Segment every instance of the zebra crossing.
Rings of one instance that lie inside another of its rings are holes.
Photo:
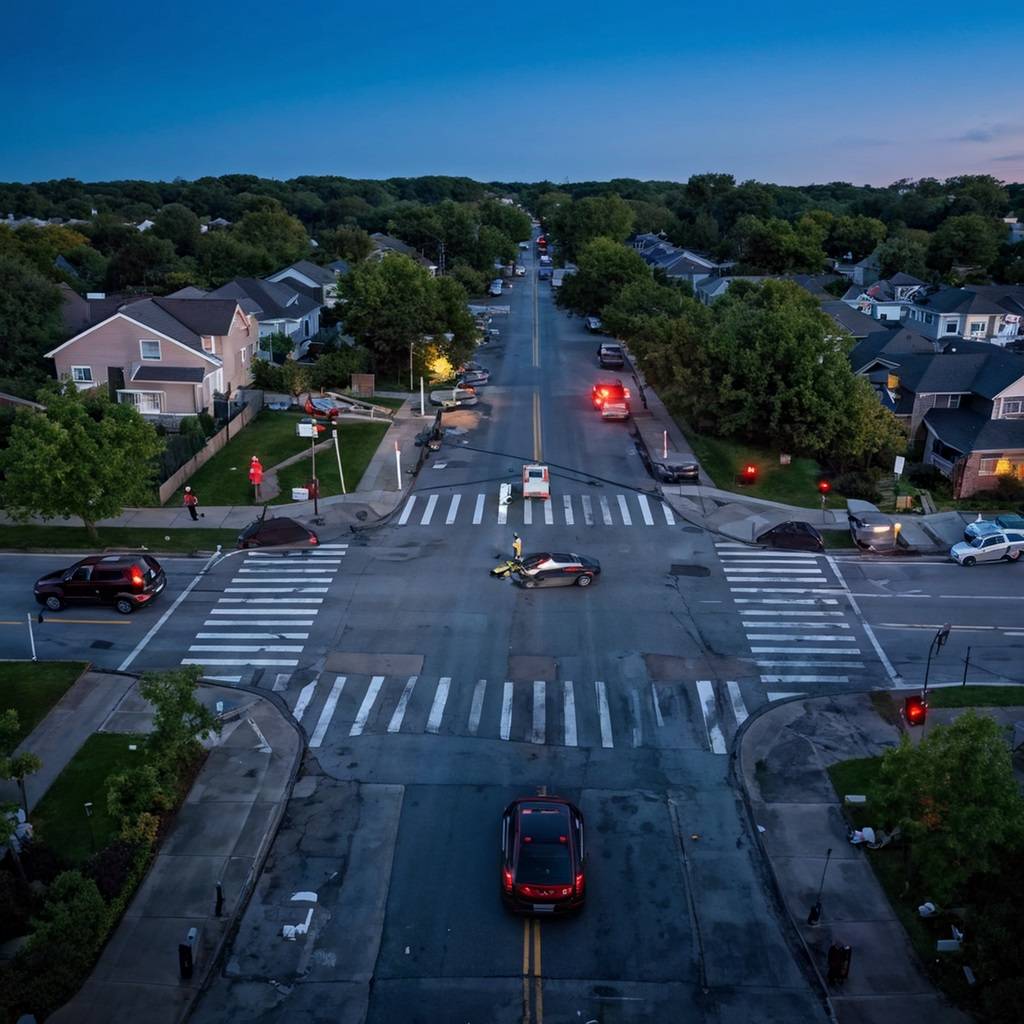
[[[637,526],[648,527],[677,525],[675,514],[667,503],[641,492],[621,493],[613,495],[565,494],[543,501],[519,500],[511,504],[501,504],[497,494],[480,493],[470,495],[433,493],[413,494],[406,500],[396,521],[398,526],[456,525],[463,523],[476,526],[487,524],[533,527],[540,526]]]
[[[716,549],[761,682],[769,685],[840,684],[850,682],[852,675],[867,671],[859,624],[852,612],[844,589],[822,556],[798,551],[761,550],[742,543],[717,542]],[[769,698],[787,696],[786,692],[768,693]]]
[[[195,636],[181,665],[198,665],[216,674],[205,674],[206,679],[228,682],[241,682],[242,674],[230,674],[232,670],[272,669],[294,669],[298,664],[309,632],[347,552],[348,544],[322,544],[317,549],[283,553],[253,551],[249,552]],[[281,672],[278,677],[286,683],[289,673]]]
[[[386,738],[407,735],[455,736],[570,748],[632,749],[646,746],[703,748],[717,755],[726,755],[735,729],[749,716],[738,681],[638,682],[616,684],[606,680],[519,681],[417,676],[349,675],[322,673],[301,682],[286,697],[294,716],[306,729],[312,750],[324,746],[329,736],[341,741],[367,736]]]

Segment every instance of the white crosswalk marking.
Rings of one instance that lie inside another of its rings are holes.
[[[448,697],[451,677],[442,677],[438,683],[433,703],[425,730],[436,735],[439,731],[445,707]]]
[[[625,526],[632,526],[632,521],[625,496],[621,494],[617,495],[617,499],[622,520]]]
[[[235,608],[225,609],[213,608],[207,614],[225,616],[268,615],[271,610],[266,608],[254,609]],[[291,609],[279,609],[274,611],[274,615],[295,616],[307,617],[316,614],[316,610],[312,609],[295,610]],[[246,625],[267,625],[280,624],[277,619],[272,620],[246,621]],[[288,625],[303,625],[312,624],[312,618],[307,622],[289,622]],[[214,624],[218,625],[225,624],[222,620],[211,620],[204,624]]]
[[[828,629],[850,629],[850,624],[842,622],[794,621],[788,619],[783,621],[745,620],[740,623],[746,628],[776,629],[803,628]]]
[[[632,747],[637,748],[642,745],[643,736],[639,694],[634,688],[630,692],[630,705],[632,721]]]
[[[599,716],[602,747],[609,748],[614,747],[610,715],[605,684],[603,681],[595,681],[595,691],[597,700]]]
[[[235,587],[227,586],[223,592],[232,594],[247,593],[254,594],[258,593],[267,594],[293,594],[328,593],[329,587],[315,587],[311,586],[303,587]]]
[[[320,597],[314,598],[302,598],[290,597],[286,598],[272,597],[270,598],[219,598],[218,603],[224,605],[247,604],[271,605],[282,604],[294,605],[301,604],[310,605],[314,604],[318,605],[323,603],[324,599]],[[303,611],[280,609],[275,610],[275,614],[308,614],[308,610]],[[260,614],[266,614],[270,609],[263,608]],[[213,614],[219,613],[217,609],[212,609]],[[231,609],[230,614],[236,614],[236,610]]]
[[[660,705],[656,684],[652,681],[650,685],[653,706],[656,722],[659,728],[664,727],[664,720]]]
[[[845,613],[838,611],[794,610],[776,609],[741,609],[741,615],[746,616],[801,617],[842,617]],[[791,602],[794,603],[814,603],[810,601],[806,602]]]
[[[485,494],[478,494],[476,499],[472,521],[472,525],[480,525],[482,521],[484,508]]]
[[[524,525],[530,526],[533,522],[533,506],[532,501],[524,501],[523,508],[523,513]]]
[[[801,642],[808,641],[820,643],[857,643],[856,637],[850,636],[833,636],[818,634],[813,635],[797,634],[756,634],[746,633],[747,640],[786,642]]]
[[[860,649],[844,648],[840,650],[833,648],[800,647],[795,650],[802,654],[825,654],[834,655],[839,654],[846,655],[861,654]],[[751,648],[751,652],[755,654],[785,654],[794,652],[793,647],[768,647],[756,646]]]
[[[404,688],[387,728],[388,733],[395,733],[400,731],[408,705],[418,678],[418,676],[410,676]]]
[[[734,575],[755,572],[770,572],[774,575],[807,575],[813,573],[824,575],[812,565],[799,567],[795,567],[788,565],[779,566],[775,564],[769,566],[758,566],[753,568],[746,566],[740,567],[727,564],[723,566],[725,572],[730,578]]]
[[[187,649],[192,652],[254,653],[298,653],[302,651],[302,645],[192,645]]]
[[[577,729],[575,703],[573,685],[572,681],[566,680],[563,684],[563,712],[564,742],[566,746],[577,746]]]
[[[293,711],[293,715],[296,720],[301,722],[304,713],[314,695],[318,681],[314,680],[302,688],[300,692]]]
[[[643,494],[637,494],[637,500],[640,506],[642,517],[646,526],[653,526],[654,522],[649,505],[647,496]]]
[[[326,701],[322,709],[316,726],[309,742],[309,746],[313,748],[319,748],[326,734],[346,681],[346,676],[337,676]]]
[[[839,603],[837,599],[832,598],[733,598],[733,604],[773,604],[810,606],[827,605],[834,606]],[[733,588],[733,590],[740,589],[745,591],[749,588]],[[748,614],[747,610],[743,609],[741,614]],[[755,592],[753,588],[749,587],[750,592]],[[796,593],[804,591],[792,591]],[[841,612],[837,614],[845,614]]]
[[[849,677],[845,675],[772,675],[766,674],[760,676],[761,682],[766,683],[824,683],[849,682]]]
[[[307,639],[309,635],[307,632],[269,633],[217,633],[201,632],[196,634],[196,639],[260,640],[287,639]]]
[[[438,494],[434,493],[429,495],[423,514],[420,520],[420,525],[429,525],[432,519],[433,513],[439,499]]]
[[[666,524],[670,526],[675,525],[675,519],[672,511],[668,504],[663,502],[661,505]]]
[[[599,496],[599,501],[603,523],[607,526],[613,525],[613,519],[608,500],[606,496]]]
[[[550,499],[543,502],[544,521],[546,525],[553,525],[553,510],[551,501]]]
[[[739,684],[734,681],[727,681],[726,684],[734,717],[736,721],[737,725],[741,725],[748,717],[748,713],[744,702],[742,696]]]
[[[456,493],[452,495],[445,521],[447,525],[452,525],[455,521],[461,501],[461,494]]]
[[[570,526],[574,525],[573,510],[570,494],[564,494],[563,499],[564,514],[566,525]]]
[[[505,681],[503,689],[503,695],[501,712],[500,733],[501,739],[505,741],[509,739],[511,728],[512,712],[514,692],[514,684],[510,681]]]
[[[546,689],[544,681],[533,681],[533,707],[532,726],[530,739],[532,743],[541,744],[545,743],[546,723]]]
[[[508,506],[504,504],[499,503],[497,511],[497,521],[498,525],[506,525],[508,516]]]
[[[696,684],[700,706],[711,750],[716,754],[726,754],[725,738],[718,720],[718,712],[711,680],[698,680]]]
[[[585,525],[590,526],[594,526],[594,518],[591,495],[581,495],[581,504]]]
[[[275,692],[286,692],[291,676],[290,673],[277,673],[275,679],[272,689]]]
[[[780,660],[765,660],[755,659],[754,664],[760,667],[770,668],[789,667],[809,667],[813,666],[822,667],[854,668],[863,667],[863,663],[859,661],[838,661],[817,659],[811,660],[798,660],[794,659]],[[829,652],[837,655],[846,654],[846,649]]]
[[[268,659],[247,657],[243,658],[222,659],[209,657],[193,658],[188,657],[181,659],[180,665],[197,665],[203,667],[216,665],[229,666],[274,667],[295,667],[298,663],[298,659]]]
[[[211,681],[231,683],[241,683],[242,675],[214,675],[204,674],[203,678],[207,681]]]
[[[364,729],[373,705],[384,681],[385,676],[373,676],[349,732],[350,737],[361,735]]]
[[[480,679],[475,686],[470,711],[467,728],[470,735],[477,735],[482,713],[487,683],[487,679]]]
[[[409,519],[417,500],[417,496],[412,494],[408,499],[398,520],[398,525],[406,525]]]

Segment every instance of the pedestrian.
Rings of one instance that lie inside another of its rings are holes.
[[[513,557],[516,561],[521,560],[522,552],[522,541],[518,534],[514,532],[512,545]]]
[[[198,505],[198,500],[191,487],[186,485],[184,495],[183,504],[189,511],[192,520],[197,521],[200,516],[205,517],[205,513],[198,513],[197,507]]]

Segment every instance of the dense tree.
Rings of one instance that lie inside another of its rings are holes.
[[[926,245],[909,237],[905,234],[900,234],[885,241],[878,247],[879,272],[882,278],[889,278],[894,274],[900,272],[916,277],[921,280],[927,280],[928,272],[926,263],[927,253]]]
[[[1002,217],[1010,208],[1009,195],[1003,183],[989,175],[964,175],[946,180],[947,191],[954,196],[951,212],[954,216],[976,213],[991,219]]]
[[[584,245],[579,255],[577,272],[565,278],[558,294],[558,303],[583,313],[597,313],[616,299],[621,290],[629,283],[651,279],[651,270],[637,252],[609,238],[598,237]]]
[[[275,267],[283,267],[309,255],[309,238],[301,222],[280,209],[270,208],[245,214],[232,229],[232,234],[240,241],[266,253]]]
[[[601,314],[606,329],[616,336],[634,339],[642,333],[642,325],[653,319],[677,319],[686,315],[693,316],[703,309],[692,298],[692,290],[689,285],[670,285],[657,282],[651,274],[625,284],[610,302],[601,307]]]
[[[126,505],[150,504],[156,458],[164,446],[154,428],[129,404],[114,404],[98,392],[81,393],[69,379],[46,389],[39,396],[47,411],[20,410],[12,428],[8,448],[0,454],[0,468],[5,476],[0,486],[0,500],[10,515],[19,522],[37,516],[47,519],[66,516],[81,518],[92,539],[97,540],[96,521],[119,515]]]
[[[886,225],[876,218],[845,215],[831,219],[826,244],[826,250],[830,255],[840,258],[845,258],[848,252],[854,260],[859,260],[872,253],[885,238],[887,233]]]
[[[561,205],[551,217],[550,229],[565,260],[575,261],[587,242],[599,237],[607,238],[620,242],[626,239],[633,227],[634,216],[632,208],[616,194],[605,197],[588,197],[572,203]]]
[[[155,216],[152,232],[155,236],[166,239],[172,243],[178,255],[183,256],[195,254],[201,234],[200,218],[187,207],[179,203],[165,205]]]
[[[932,236],[928,252],[928,265],[941,272],[946,273],[955,265],[965,265],[987,270],[997,260],[1002,225],[979,214],[968,214],[961,216],[951,217],[942,223]]]
[[[802,217],[796,227],[778,217],[764,220],[746,214],[737,221],[731,236],[736,248],[736,257],[746,271],[754,273],[780,274],[794,272],[819,272],[824,264],[823,244],[827,229],[820,220],[809,216]]]
[[[175,269],[177,259],[173,244],[166,239],[155,236],[151,231],[143,232],[134,231],[112,255],[107,265],[106,282],[109,289],[116,291],[133,287],[148,291],[159,291],[164,290],[166,276]]]
[[[202,236],[199,243],[196,259],[201,284],[215,289],[236,277],[261,277],[279,269],[266,251],[253,244],[246,243],[232,233],[225,231],[214,231]]]
[[[360,228],[348,226],[342,226],[335,229],[322,232],[319,237],[321,250],[330,256],[341,258],[351,263],[356,263],[366,258],[374,248],[368,233]]]
[[[62,329],[60,291],[33,266],[17,255],[0,253],[0,389],[20,393],[33,390],[45,377],[43,354],[59,339]]]

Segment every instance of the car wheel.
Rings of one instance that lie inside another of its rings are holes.
[[[124,615],[131,614],[134,610],[134,606],[133,602],[126,598],[117,598],[115,603],[115,607],[118,612]]]
[[[1005,557],[1007,561],[1011,562],[1015,562],[1019,560],[1021,556],[1020,550],[1015,550],[1007,553]]]
[[[976,558],[972,556],[967,556],[969,557],[964,558],[962,564],[965,567],[973,567],[976,563]]]
[[[538,582],[534,579],[527,579],[523,581],[523,587],[531,589],[536,588]]]
[[[578,577],[575,584],[580,587],[585,587],[590,585],[593,579],[592,575],[585,574]]]
[[[45,600],[45,607],[51,611],[59,611],[63,609],[64,603],[63,599],[56,595],[48,595]]]

